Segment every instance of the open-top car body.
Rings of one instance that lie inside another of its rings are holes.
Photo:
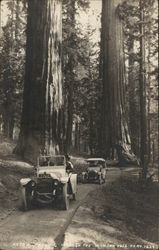
[[[93,182],[101,184],[105,182],[107,170],[108,170],[105,160],[102,158],[88,158],[86,161],[88,165],[87,170],[87,171],[82,173],[82,178],[83,182]]]
[[[61,155],[57,155],[55,156],[40,156],[37,161],[37,164],[35,176],[33,178],[29,178],[21,179],[20,181],[22,193],[22,199],[24,210],[28,210],[32,204],[38,202],[44,204],[52,204],[58,201],[66,211],[69,207],[69,201],[71,198],[74,199],[77,191],[77,176],[78,175],[66,170],[66,161],[65,156]]]

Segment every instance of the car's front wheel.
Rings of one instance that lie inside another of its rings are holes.
[[[67,191],[68,189],[68,184],[66,183],[63,187],[62,202],[62,207],[64,210],[68,210],[69,208],[69,196]]]

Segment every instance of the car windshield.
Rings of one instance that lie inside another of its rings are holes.
[[[60,166],[65,165],[65,157],[63,156],[42,156],[40,157],[39,158],[39,166]]]
[[[87,161],[87,163],[88,163],[90,167],[94,167],[103,166],[104,168],[105,163],[102,161],[95,160],[93,161],[92,159],[91,161]]]

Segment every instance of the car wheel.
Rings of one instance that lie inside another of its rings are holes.
[[[23,211],[28,211],[31,207],[31,203],[30,196],[29,192],[27,192],[25,187],[23,187],[21,191],[22,193],[22,207]]]
[[[67,185],[66,183],[63,187],[62,203],[62,207],[64,210],[68,210],[69,208],[69,199],[67,189]]]

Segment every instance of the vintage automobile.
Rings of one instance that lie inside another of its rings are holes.
[[[108,170],[105,160],[102,158],[90,158],[86,160],[88,164],[87,171],[82,173],[82,177],[83,183],[89,182],[93,182],[101,184],[105,182],[107,170]]]
[[[59,202],[64,210],[67,210],[69,207],[69,200],[71,199],[75,200],[77,189],[77,174],[72,173],[72,171],[66,171],[66,161],[65,156],[61,155],[57,155],[55,156],[40,156],[37,161],[37,166],[35,175],[32,179],[30,178],[25,178],[20,180],[22,196],[23,207],[25,211],[30,209],[32,205],[36,203],[49,204],[54,204],[55,202]]]

